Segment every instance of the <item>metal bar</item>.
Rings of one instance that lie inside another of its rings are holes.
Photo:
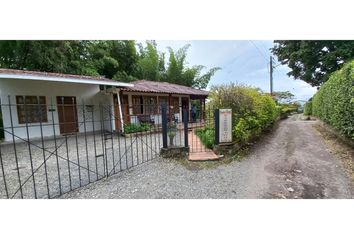
[[[219,120],[220,122],[219,113],[219,109],[215,109],[214,113],[215,129],[215,143],[216,145],[219,144],[220,141],[219,136],[220,132],[219,131]]]
[[[47,190],[47,194],[48,198],[50,198],[50,194],[48,178],[47,167],[46,161],[45,148],[44,142],[43,131],[42,124],[43,118],[42,116],[43,112],[41,112],[40,119],[40,127],[41,139],[42,149],[43,161],[45,172],[46,184]],[[44,106],[46,107],[45,109],[46,111],[47,105]]]
[[[77,126],[75,134],[75,141],[76,151],[78,166],[79,181],[79,185],[80,187],[82,186],[81,179],[81,169],[79,152],[78,143],[78,139],[77,134],[79,131],[79,126]],[[76,111],[75,113],[75,108],[77,112],[79,110],[76,107],[72,109],[74,109],[74,115],[76,120],[78,120],[78,115]]]
[[[106,143],[104,133],[104,125],[103,112],[103,108],[100,102],[99,106],[101,129],[101,137],[103,157],[103,164],[104,176],[107,177],[108,171],[107,167],[106,150]]]
[[[166,104],[162,104],[161,108],[162,120],[162,132],[163,148],[167,148],[168,147],[167,142],[167,117]]]
[[[6,195],[6,197],[9,198],[9,195],[7,186],[5,174],[3,160],[2,156],[1,143],[0,145],[0,161],[1,167],[3,178]]]
[[[119,123],[118,126],[118,136],[117,134],[118,142],[118,146],[119,162],[119,170],[122,171],[121,154],[121,144],[120,140],[121,136],[121,130],[123,126],[124,122],[122,120],[122,109],[121,111],[122,105],[120,103],[120,96],[121,95],[117,94],[117,102],[119,109],[119,114],[118,119],[120,123],[121,129],[119,129]],[[117,118],[115,114],[115,122]],[[115,167],[114,168],[115,170]]]
[[[25,125],[27,138],[28,144],[28,149],[30,161],[30,165],[32,174],[33,188],[35,199],[37,199],[37,193],[36,189],[35,176],[33,172],[33,162],[31,149],[29,133],[28,122],[28,112],[26,104],[26,97],[24,97],[24,101],[25,117]],[[38,97],[37,100],[39,101]]]
[[[16,165],[18,180],[20,188],[20,192],[21,198],[23,198],[23,194],[21,180],[20,176],[18,160],[17,153],[15,138],[15,135],[13,126],[13,122],[11,106],[11,102],[10,95],[8,95],[9,111],[10,119],[10,123],[12,136],[14,152],[15,157]]]
[[[188,111],[187,109],[183,109],[183,113],[184,119],[183,118],[184,130],[184,147],[189,147],[188,136],[188,122],[189,116]]]
[[[115,160],[114,149],[113,132],[113,128],[112,123],[113,125],[112,117],[114,117],[114,103],[113,106],[109,105],[109,114],[110,122],[111,138],[111,146],[112,150],[111,148],[112,154],[112,161],[114,172],[115,173],[116,173],[115,166]]]
[[[94,114],[94,110],[92,110],[92,115],[91,113],[92,120],[93,136],[94,146],[95,162],[96,176],[96,180],[98,180],[98,170],[97,155],[96,141],[95,132],[95,127]]]
[[[50,153],[50,154],[45,161],[46,161],[53,155],[55,155],[55,152],[51,152],[51,151],[45,149],[45,151]],[[22,184],[23,187],[32,176],[30,175]],[[38,166],[34,172],[35,173],[42,167],[44,163],[42,163],[39,167]],[[27,141],[27,140],[20,137],[16,135],[14,136],[25,142]],[[59,149],[65,142],[64,140],[56,149]],[[66,161],[68,161],[69,160],[61,156],[57,155],[60,158]],[[41,147],[35,144],[31,143],[31,145],[35,146],[41,149],[42,149]],[[20,187],[13,195],[11,198],[13,198],[17,193],[20,189]],[[77,163],[71,161],[70,160],[71,164],[77,165]],[[94,173],[96,172],[89,170]],[[7,130],[5,131],[9,133],[11,133],[7,131]],[[85,169],[87,168],[82,167]],[[60,193],[59,197],[61,195]]]
[[[123,159],[124,155],[127,156],[128,150],[126,150],[123,155],[122,157]],[[132,147],[132,145],[127,148],[131,149]],[[111,175],[112,171],[112,169],[110,172]],[[132,143],[135,143],[135,139],[134,142]]]
[[[69,161],[67,161],[68,170],[69,178],[69,182],[70,190],[72,190],[71,173],[70,164],[68,149],[67,134],[66,134],[65,135],[65,140],[66,152],[67,158]],[[64,97],[61,97],[62,101],[62,106],[64,126],[64,132],[66,133],[66,129],[67,124],[65,114],[65,110],[64,106],[65,104]]]
[[[84,131],[85,147],[86,157],[87,169],[89,184],[91,181],[90,177],[89,164],[88,150],[87,139],[87,132],[86,123],[86,119],[85,104],[83,99],[82,103],[83,109],[83,117]],[[93,135],[95,134],[93,131]]]
[[[150,142],[150,147],[152,144],[152,126],[149,122],[150,126],[149,124],[149,129],[148,132],[149,130]],[[151,159],[153,156],[152,154],[153,154],[151,150]],[[151,118],[150,113],[149,115],[150,120]],[[151,107],[150,108],[151,110]],[[151,120],[150,121],[151,123]]]
[[[60,168],[59,163],[57,143],[55,127],[55,122],[54,113],[55,112],[51,111],[53,127],[54,142],[55,146],[55,153],[56,159],[57,171],[58,175],[59,189],[60,195],[62,195],[62,190],[60,174]],[[53,111],[53,100],[51,97],[51,108]],[[57,108],[58,110],[58,106],[57,104]]]
[[[130,147],[131,151],[131,156],[132,166],[133,168],[134,164],[133,160],[134,158],[133,149],[132,145],[133,147],[132,137],[133,139],[132,134],[133,134],[135,133],[131,133],[130,135],[130,139],[131,149]]]
[[[126,155],[125,153],[126,163],[126,169],[128,169],[128,165],[127,150],[127,146],[126,133],[125,135],[126,128],[124,128],[124,135],[125,147],[125,151]],[[128,110],[129,112],[129,107]],[[129,117],[130,119],[130,116]]]
[[[141,156],[142,160],[140,161],[144,162],[144,154],[145,156],[144,151],[144,144],[141,144]],[[143,132],[140,132],[140,139],[143,139],[144,135],[143,136]],[[146,158],[147,160],[147,157]],[[138,163],[139,165],[139,162]]]

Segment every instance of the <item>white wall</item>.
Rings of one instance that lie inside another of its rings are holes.
[[[42,96],[46,96],[48,122],[42,124],[48,126],[43,126],[43,136],[53,136],[53,120],[55,124],[55,131],[56,135],[60,134],[58,123],[58,113],[56,105],[56,96],[76,96],[77,105],[79,132],[83,132],[84,130],[83,100],[86,105],[94,105],[94,112],[87,112],[87,108],[85,106],[86,131],[93,131],[93,124],[90,122],[93,116],[95,121],[94,130],[96,131],[101,129],[99,104],[106,105],[112,105],[113,101],[113,98],[111,94],[106,95],[100,92],[98,85],[52,82],[31,80],[9,79],[0,79],[0,93],[2,108],[4,128],[11,127],[10,114],[10,109],[8,105],[8,97],[9,95],[11,104],[16,104],[16,95]],[[22,138],[27,138],[26,124],[18,124],[17,106],[13,106],[11,107],[13,126],[15,127],[14,134]],[[35,125],[39,125],[39,123],[35,123],[31,124],[28,124],[30,138],[41,137],[40,127]],[[108,111],[104,111],[104,128],[108,130],[114,129],[114,121],[113,119],[111,128]],[[12,141],[12,134],[5,131],[5,141]],[[54,112],[50,112],[51,103],[52,101]],[[11,128],[6,130],[11,132]]]

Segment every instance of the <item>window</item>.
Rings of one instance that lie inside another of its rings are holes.
[[[157,97],[155,96],[145,96],[144,99],[145,114],[156,114],[158,110],[157,101]]]
[[[28,123],[32,123],[47,122],[47,115],[46,100],[45,96],[16,96],[17,110],[19,123],[21,124]]]
[[[143,114],[143,97],[141,96],[132,96],[133,112],[133,114]]]

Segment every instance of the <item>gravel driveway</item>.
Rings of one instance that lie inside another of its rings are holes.
[[[297,115],[281,122],[275,131],[253,146],[248,155],[240,161],[232,161],[228,163],[188,163],[183,161],[158,159],[117,174],[107,179],[96,182],[85,187],[71,192],[62,196],[62,198],[353,198],[353,185],[346,175],[341,162],[327,151],[322,138],[312,127],[313,121],[300,121]]]

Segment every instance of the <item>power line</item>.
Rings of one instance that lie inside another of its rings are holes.
[[[263,53],[258,47],[258,46],[251,40],[248,41],[252,43],[252,44],[257,50],[265,60],[268,64],[268,59],[267,58]]]

